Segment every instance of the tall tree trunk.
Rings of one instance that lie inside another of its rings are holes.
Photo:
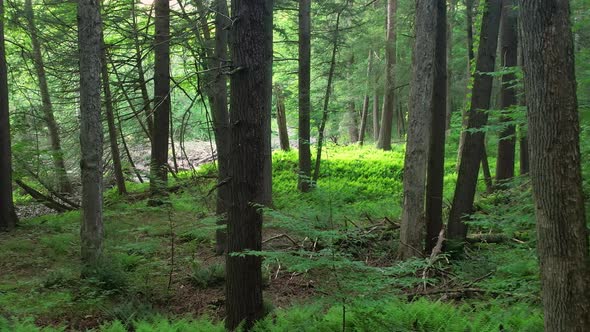
[[[486,125],[488,117],[487,111],[490,106],[493,78],[486,73],[494,72],[500,19],[502,8],[502,0],[487,0],[486,10],[483,15],[480,42],[477,59],[470,110],[468,114],[468,130],[477,130],[466,132],[464,144],[461,154],[458,177],[448,225],[448,238],[454,240],[463,241],[467,234],[467,226],[463,220],[464,216],[471,214],[475,195],[480,165],[485,147],[485,134],[480,130]]]
[[[379,139],[380,125],[379,121],[380,117],[379,111],[380,109],[380,98],[377,89],[373,92],[373,110],[372,114],[373,124],[373,135],[376,142]]]
[[[105,111],[107,120],[110,146],[113,163],[113,169],[118,191],[120,195],[125,195],[127,191],[125,183],[125,178],[123,172],[117,136],[117,130],[115,122],[113,102],[112,93],[111,94],[107,57],[107,47],[104,42],[104,36],[101,32],[101,74],[104,97]]]
[[[10,131],[8,77],[5,48],[4,33],[4,1],[0,0],[0,207],[0,231],[7,231],[12,229],[16,226],[17,220],[13,201],[11,151],[11,142]]]
[[[529,147],[528,142],[528,128],[526,123],[519,125],[519,139],[520,151],[519,155],[520,163],[520,175],[525,175],[529,173],[530,169]],[[519,105],[526,108],[526,96],[523,90],[519,99]],[[519,49],[518,62],[519,66],[523,67],[522,45],[519,45]],[[521,35],[517,36],[520,40]]]
[[[320,171],[322,152],[325,136],[325,128],[327,123],[329,112],[329,106],[336,63],[340,33],[340,21],[342,13],[349,3],[347,0],[343,7],[337,12],[333,41],[330,65],[328,74],[328,78],[324,100],[322,113],[322,117],[319,128],[318,145],[312,182],[314,183],[318,181],[320,175]]]
[[[426,253],[430,254],[432,250],[436,245],[441,230],[443,226],[442,214],[443,204],[444,168],[445,154],[446,128],[448,82],[447,69],[447,43],[448,33],[446,0],[438,0],[436,8],[436,22],[437,26],[436,37],[436,53],[434,67],[434,84],[435,88],[433,97],[432,114],[432,130],[430,142],[430,154],[428,166],[426,203]]]
[[[237,70],[231,77],[231,162],[232,175],[231,182],[231,191],[232,203],[229,208],[228,231],[228,254],[226,258],[226,327],[233,331],[244,320],[246,329],[251,328],[255,321],[263,317],[263,311],[261,257],[253,255],[239,256],[233,255],[247,250],[260,251],[262,246],[262,212],[256,204],[264,204],[265,196],[265,169],[268,165],[269,153],[272,94],[273,18],[273,0],[234,0],[232,4],[232,12],[240,18],[234,22],[231,32],[231,46],[232,62]]]
[[[136,0],[130,0],[132,4],[132,11],[133,33],[135,52],[135,64],[138,76],[138,83],[143,101],[142,110],[145,115],[147,133],[150,140],[151,140],[153,133],[153,116],[151,108],[151,101],[149,95],[145,76],[145,72],[143,62],[143,54],[139,38],[140,33],[138,23],[136,4]],[[149,26],[149,18],[148,22],[147,26]],[[149,15],[150,19],[151,15]]]
[[[81,163],[82,201],[83,218],[81,230],[81,255],[83,263],[90,266],[98,263],[102,255],[104,232],[102,206],[103,202],[102,191],[102,177],[103,131],[101,119],[101,22],[99,3],[94,0],[79,0],[77,9],[80,74],[80,129]]]
[[[286,113],[284,95],[281,87],[277,84],[275,87],[276,109],[276,113],[278,129],[281,150],[285,151],[289,151],[290,149],[288,130],[287,128]]]
[[[72,186],[68,178],[65,164],[63,151],[61,147],[61,142],[58,125],[54,115],[53,105],[51,100],[44,63],[41,51],[41,44],[38,38],[33,9],[32,0],[25,0],[25,15],[30,33],[32,48],[32,53],[34,65],[37,76],[42,102],[42,108],[44,120],[48,128],[52,158],[57,176],[58,186],[60,191],[68,193],[72,191]]]
[[[311,185],[311,161],[310,138],[311,140],[310,125],[311,104],[310,95],[311,47],[311,0],[299,0],[299,90],[298,94],[299,104],[299,127],[298,131],[299,137],[299,168],[298,187],[301,192],[309,192]]]
[[[349,119],[348,128],[350,143],[354,144],[355,143],[359,141],[359,127],[358,123],[356,107],[355,103],[352,99],[348,104],[348,115]]]
[[[399,259],[404,259],[421,255],[424,247],[426,181],[428,166],[429,152],[434,94],[435,60],[437,37],[437,4],[430,0],[417,0],[416,5],[414,58],[410,100],[408,135],[404,168],[404,203],[400,233]]]
[[[368,87],[364,94],[363,103],[361,114],[361,123],[359,133],[359,140],[361,147],[364,143],[365,138],[367,123],[368,115],[370,103],[369,89]],[[367,86],[370,86],[370,82],[371,78],[373,61],[373,52],[371,49],[369,52],[367,70]]]
[[[379,134],[377,145],[377,148],[385,150],[391,150],[391,143],[393,120],[395,108],[395,75],[396,53],[396,32],[395,28],[396,24],[395,19],[397,8],[397,0],[387,0],[387,25],[386,48],[386,65],[385,84],[383,108],[381,122],[381,127]]]
[[[517,65],[518,52],[517,35],[517,14],[514,9],[515,5],[515,0],[504,0],[500,31],[500,54],[502,66],[507,70],[513,70]],[[501,132],[499,137],[497,163],[496,166],[496,181],[499,183],[514,177],[515,165],[516,127],[512,124],[508,124]],[[511,122],[512,118],[508,115],[506,110],[516,105],[517,103],[516,87],[514,82],[516,77],[513,72],[502,76],[502,81],[500,101],[500,106],[503,111],[500,120],[501,123]]]
[[[581,172],[579,138],[580,131],[576,85],[573,39],[570,21],[569,1],[547,0],[520,0],[520,22],[524,63],[526,98],[528,111],[532,185],[537,223],[537,247],[540,264],[545,331],[590,331],[590,260]]]
[[[150,188],[152,195],[160,195],[165,193],[168,179],[168,155],[169,125],[171,108],[170,91],[170,10],[169,0],[156,0],[154,4],[155,6],[155,28],[154,51],[155,56],[154,71],[154,108],[153,131],[151,154],[150,183]]]
[[[210,68],[216,68],[212,86],[211,98],[213,123],[218,159],[218,182],[220,185],[217,190],[216,208],[216,212],[218,220],[218,225],[227,225],[227,212],[230,201],[230,189],[227,183],[230,176],[230,137],[229,116],[227,102],[227,78],[223,73],[223,67],[227,65],[228,61],[228,29],[231,24],[226,0],[217,0],[215,14],[215,41],[213,61],[210,65]],[[226,251],[227,229],[218,229],[216,233],[216,253],[220,255]]]

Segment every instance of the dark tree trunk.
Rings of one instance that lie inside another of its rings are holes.
[[[528,137],[526,136],[522,136],[519,141],[520,147],[520,175],[525,175],[529,173],[530,167],[529,149],[528,142]]]
[[[278,129],[279,138],[281,150],[286,151],[290,150],[289,138],[287,126],[285,105],[284,96],[282,89],[279,84],[275,86],[276,109],[276,113]]]
[[[504,5],[501,22],[500,33],[500,54],[502,66],[507,70],[513,70],[517,65],[518,52],[517,37],[517,14],[514,8],[515,4],[515,0],[504,0]],[[516,130],[514,124],[509,124],[499,134],[498,152],[496,168],[496,181],[500,183],[514,177],[515,169],[515,160]],[[502,76],[502,81],[500,101],[500,106],[503,111],[500,120],[501,123],[511,122],[512,119],[506,110],[509,109],[517,104],[517,97],[515,83],[515,75],[511,73]]]
[[[480,42],[477,58],[476,69],[471,102],[471,106],[468,116],[468,130],[479,130],[475,132],[466,132],[464,144],[461,154],[458,177],[448,225],[448,235],[450,239],[462,241],[467,237],[467,226],[463,221],[464,216],[471,214],[476,190],[480,164],[485,146],[485,135],[480,129],[486,125],[488,116],[487,111],[489,109],[493,82],[493,77],[486,74],[494,71],[500,20],[502,8],[502,0],[486,0],[486,11],[483,15]]]
[[[117,130],[115,122],[113,102],[110,84],[107,60],[107,47],[104,42],[104,37],[101,32],[101,74],[104,97],[105,111],[107,120],[110,146],[113,163],[114,174],[119,194],[123,195],[127,194],[124,175],[122,170],[122,166],[117,136]]]
[[[437,12],[436,53],[434,66],[435,70],[434,75],[434,91],[432,113],[432,130],[430,142],[430,154],[428,167],[426,205],[426,253],[430,254],[433,248],[436,246],[439,234],[443,226],[442,216],[443,200],[444,168],[446,131],[447,97],[448,78],[447,73],[447,40],[448,36],[447,31],[447,9],[445,0],[437,0]]]
[[[44,63],[41,51],[41,44],[38,37],[32,4],[32,0],[25,0],[25,15],[30,33],[32,48],[32,55],[35,69],[37,76],[42,102],[42,108],[44,120],[48,128],[50,141],[52,158],[57,175],[57,183],[60,191],[68,193],[72,191],[72,186],[67,176],[63,151],[61,147],[61,140],[59,132],[59,127],[54,116],[53,104],[51,100]]]
[[[82,202],[83,218],[81,230],[81,253],[82,261],[88,265],[97,264],[102,255],[104,230],[103,231],[102,194],[102,179],[103,129],[101,119],[101,22],[99,3],[94,0],[79,0],[77,13],[78,21],[78,33],[80,76],[80,129]]]
[[[10,123],[9,114],[9,104],[8,77],[5,48],[4,33],[4,1],[0,0],[0,208],[0,231],[7,231],[12,229],[16,226],[17,220],[13,201],[11,151]]]
[[[373,61],[373,52],[371,49],[369,52],[367,70],[367,89],[365,92],[361,114],[361,123],[359,133],[359,141],[361,146],[364,144],[366,132],[368,115],[370,103],[370,99],[368,86],[370,86],[370,82],[371,78]]]
[[[378,140],[379,136],[380,128],[380,124],[379,122],[380,116],[379,112],[380,108],[380,99],[377,90],[375,90],[373,94],[373,110],[372,114],[373,124],[373,136],[376,142]]]
[[[397,10],[397,0],[387,0],[387,25],[386,48],[386,63],[385,84],[383,108],[381,122],[381,126],[377,143],[377,148],[385,150],[391,150],[391,142],[393,121],[395,109],[395,75],[396,53],[396,32],[395,27],[396,25],[395,18]]]
[[[231,185],[232,204],[229,208],[228,229],[228,253],[226,261],[226,327],[233,331],[243,320],[247,329],[251,328],[255,321],[263,317],[261,256],[247,255],[242,257],[233,255],[248,250],[261,251],[262,241],[262,212],[256,204],[264,204],[266,192],[265,183],[266,178],[265,169],[269,164],[270,131],[272,95],[272,66],[273,0],[234,0],[232,4],[232,13],[238,17],[231,30],[231,44],[232,63],[236,71],[231,77],[231,168],[232,172]]]
[[[169,125],[171,108],[170,91],[170,49],[169,45],[170,37],[170,11],[169,0],[155,0],[155,28],[154,51],[155,56],[154,71],[154,112],[152,146],[151,151],[150,188],[152,195],[160,195],[165,193],[168,179],[168,155]]]
[[[434,88],[435,68],[437,64],[435,60],[437,41],[437,4],[430,0],[417,0],[416,5],[415,36],[414,55],[412,79],[409,102],[409,115],[408,134],[404,168],[404,201],[400,233],[399,259],[405,259],[421,255],[424,247],[425,227],[425,214],[426,180],[428,170],[429,152],[434,95]]]
[[[531,175],[537,223],[537,246],[540,264],[545,331],[590,331],[590,263],[588,237],[586,222],[584,196],[582,189],[581,163],[579,135],[580,129],[577,99],[573,40],[571,27],[569,2],[558,0],[520,0],[520,21],[528,112],[531,166]]]
[[[301,192],[309,192],[311,185],[311,160],[310,141],[311,137],[310,128],[310,117],[311,111],[310,88],[311,54],[311,0],[299,0],[299,96],[299,170],[298,187]]]

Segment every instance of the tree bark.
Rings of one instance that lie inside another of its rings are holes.
[[[370,103],[369,89],[372,71],[373,59],[373,50],[369,50],[367,70],[367,89],[365,92],[361,114],[361,123],[359,133],[359,140],[361,147],[364,143],[366,131],[368,115]]]
[[[445,0],[438,0],[436,7],[436,22],[437,26],[436,37],[436,47],[434,79],[434,84],[435,88],[433,97],[432,116],[432,130],[430,142],[430,154],[428,166],[426,203],[426,253],[430,254],[437,243],[439,235],[443,226],[442,214],[443,210],[443,195],[446,127],[448,82],[447,69],[447,43],[448,39],[447,24],[447,9]]]
[[[4,34],[4,1],[0,0],[0,207],[0,231],[8,231],[13,229],[17,223],[17,217],[15,211],[13,199],[12,174],[12,163],[9,108],[8,72],[7,68],[5,47]]]
[[[299,166],[298,189],[303,192],[308,192],[311,187],[311,154],[310,145],[311,135],[310,128],[311,102],[310,98],[311,64],[311,0],[299,0],[299,83],[299,90],[298,94],[299,104],[299,127],[298,131],[299,137]]]
[[[169,0],[157,0],[154,2],[155,8],[155,28],[154,51],[155,56],[154,71],[154,112],[152,146],[151,150],[150,188],[152,195],[158,196],[164,194],[166,190],[168,179],[168,155],[169,125],[171,108],[170,91],[170,9]]]
[[[488,116],[487,111],[489,109],[493,82],[493,77],[487,74],[494,71],[498,36],[502,5],[502,0],[487,0],[486,10],[483,15],[480,42],[477,58],[476,68],[470,110],[468,114],[468,130],[465,135],[464,145],[461,154],[458,177],[448,225],[448,238],[454,240],[463,241],[467,234],[467,226],[463,221],[464,216],[470,214],[472,210],[480,167],[485,146],[485,134],[480,130],[486,125]]]
[[[437,5],[431,0],[417,0],[416,5],[414,59],[412,81],[409,101],[410,105],[408,132],[404,169],[404,204],[400,232],[400,243],[398,255],[401,260],[421,255],[424,247],[425,227],[425,211],[426,181],[428,165],[434,93],[435,61],[437,38]]]
[[[104,41],[104,36],[101,32],[101,74],[104,97],[105,111],[107,120],[110,146],[113,163],[114,174],[117,185],[118,193],[121,195],[125,195],[127,191],[126,189],[125,178],[123,172],[117,136],[117,130],[115,122],[113,102],[112,93],[111,93],[109,76],[107,58],[107,50]]]
[[[384,99],[381,122],[381,126],[377,143],[377,148],[385,150],[391,150],[391,144],[392,130],[395,107],[395,75],[396,53],[396,32],[395,27],[396,25],[395,18],[397,10],[397,0],[387,0],[387,25],[386,48],[386,65]]]
[[[135,64],[138,76],[138,84],[141,94],[143,103],[142,110],[145,114],[147,134],[149,139],[151,140],[153,133],[153,112],[151,109],[151,102],[148,91],[145,75],[145,71],[143,63],[143,55],[139,38],[139,30],[136,7],[136,0],[131,0],[132,7],[133,37],[135,52]],[[149,25],[149,18],[148,20],[148,27]]]
[[[37,75],[38,83],[42,101],[42,105],[43,117],[48,129],[51,148],[51,153],[57,177],[57,183],[60,191],[70,193],[72,190],[72,185],[68,178],[65,164],[63,151],[61,147],[61,140],[59,132],[59,127],[54,115],[53,105],[51,100],[44,63],[41,51],[41,44],[39,40],[35,23],[34,13],[32,4],[32,0],[25,0],[25,15],[30,33],[34,66]]]
[[[82,201],[83,218],[81,230],[81,255],[83,263],[87,265],[97,264],[102,255],[104,234],[102,206],[103,202],[102,191],[102,177],[103,131],[101,119],[101,23],[100,9],[98,1],[92,0],[79,0],[77,12],[78,20],[78,33],[80,76],[80,129],[81,163]]]
[[[553,0],[520,0],[520,23],[528,112],[531,167],[531,175],[537,223],[537,247],[540,264],[545,331],[590,331],[590,262],[584,198],[582,187],[581,163],[579,134],[580,130],[577,98],[573,40],[570,19],[569,1]]]
[[[373,94],[373,110],[372,114],[373,124],[373,135],[376,142],[379,139],[380,125],[379,121],[380,117],[379,111],[380,109],[380,99],[379,94],[377,90],[375,90]]]
[[[226,328],[234,331],[243,320],[246,329],[250,329],[256,320],[262,318],[263,312],[261,257],[252,255],[239,256],[235,255],[248,250],[261,251],[262,243],[262,212],[257,204],[264,204],[266,192],[265,184],[266,172],[270,158],[270,134],[272,95],[273,18],[272,14],[273,0],[234,0],[232,4],[232,13],[239,19],[234,22],[231,32],[231,47],[232,63],[235,69],[231,77],[231,168],[232,172],[231,185],[232,204],[229,208],[228,231],[228,254],[226,260]]]
[[[286,119],[286,112],[285,108],[284,95],[282,89],[279,84],[275,86],[276,109],[276,113],[278,129],[281,150],[286,151],[290,150],[289,138]]]
[[[352,99],[348,104],[348,115],[349,119],[348,128],[350,143],[353,144],[359,141],[359,127],[358,122],[355,102]]]
[[[517,97],[515,83],[516,76],[513,72],[502,76],[502,81],[500,101],[500,106],[503,110],[500,119],[500,123],[504,123],[506,126],[501,132],[499,136],[498,151],[496,169],[496,182],[501,183],[514,177],[515,169],[515,160],[516,130],[515,125],[505,123],[513,121],[507,110],[513,107],[517,104]],[[518,52],[517,31],[517,14],[514,8],[515,4],[515,0],[505,0],[502,15],[500,31],[500,51],[501,63],[505,70],[513,70],[517,65]]]

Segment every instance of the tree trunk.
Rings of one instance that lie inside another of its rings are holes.
[[[373,124],[373,135],[376,142],[379,139],[380,125],[379,121],[380,117],[379,111],[380,109],[380,101],[379,94],[377,90],[375,90],[373,94],[373,110],[372,114]]]
[[[468,114],[468,130],[474,130],[466,132],[463,148],[461,154],[458,177],[448,225],[448,238],[454,240],[463,241],[467,234],[467,226],[463,221],[464,216],[471,214],[476,190],[480,164],[485,146],[485,134],[480,130],[486,125],[488,116],[487,111],[490,105],[493,77],[487,74],[494,71],[500,19],[502,8],[502,0],[487,0],[486,10],[483,15],[480,42],[477,59],[470,110]]]
[[[169,0],[157,0],[154,2],[155,8],[155,41],[154,52],[155,56],[154,71],[154,108],[153,131],[151,155],[150,184],[150,188],[152,195],[161,195],[165,193],[168,179],[168,154],[169,126],[171,106],[170,93],[170,49],[169,45],[170,37],[170,9]]]
[[[234,255],[247,250],[260,251],[262,246],[262,212],[257,204],[264,204],[266,192],[265,183],[266,178],[265,169],[269,164],[270,131],[272,99],[272,82],[273,0],[234,0],[232,4],[232,12],[240,18],[234,22],[231,32],[231,46],[232,62],[237,70],[231,77],[231,167],[232,171],[231,186],[232,203],[229,208],[228,231],[228,254],[226,260],[226,327],[233,331],[243,320],[246,329],[251,328],[255,321],[263,317],[263,311],[261,257],[252,255],[240,256]]]
[[[348,128],[350,143],[353,144],[359,141],[359,127],[358,122],[355,102],[352,99],[348,104],[348,111],[349,119]]]
[[[582,189],[581,163],[579,135],[580,130],[576,86],[573,40],[571,27],[569,2],[554,0],[520,0],[520,21],[528,111],[532,185],[537,223],[537,247],[540,264],[545,331],[590,331],[590,263],[588,237],[586,222],[584,196]]]
[[[78,34],[80,73],[80,129],[81,163],[82,201],[83,218],[81,230],[81,255],[83,263],[87,265],[93,265],[97,263],[102,255],[104,231],[103,227],[102,198],[102,177],[103,131],[101,119],[101,84],[100,80],[101,66],[101,21],[99,3],[93,0],[79,0],[77,13],[78,21]]]
[[[515,83],[516,75],[511,73],[502,76],[502,81],[500,101],[500,106],[503,111],[499,121],[506,125],[499,135],[498,152],[496,168],[496,182],[501,183],[514,177],[515,169],[515,163],[516,129],[513,124],[505,124],[513,120],[506,111],[517,104],[517,97]],[[517,14],[514,8],[515,4],[515,0],[504,0],[500,31],[500,51],[501,63],[505,70],[513,70],[517,65],[518,52],[517,37]]]
[[[391,150],[391,143],[393,120],[395,108],[395,75],[396,53],[396,32],[395,28],[396,24],[395,19],[397,8],[397,0],[387,0],[387,25],[386,48],[386,65],[384,99],[380,130],[377,144],[377,148],[385,150]]]
[[[122,166],[117,136],[117,129],[115,123],[113,102],[110,84],[106,53],[107,51],[104,41],[104,36],[101,32],[101,72],[106,116],[107,120],[110,145],[113,163],[114,174],[117,185],[118,191],[120,195],[125,195],[127,191],[126,190],[125,178],[122,170]]]
[[[142,110],[145,114],[147,134],[149,139],[151,140],[153,133],[153,116],[151,108],[151,102],[148,91],[143,63],[143,55],[139,39],[140,32],[139,31],[136,7],[136,0],[131,0],[132,7],[132,14],[135,54],[135,64],[138,76],[138,83],[143,101]],[[149,26],[149,17],[147,26]]]
[[[299,168],[298,187],[300,191],[307,192],[310,190],[311,180],[311,161],[310,138],[311,140],[310,125],[311,106],[310,93],[311,49],[311,0],[299,0],[299,93],[299,127],[298,131],[299,135]]]
[[[68,178],[65,164],[63,151],[61,147],[61,139],[59,133],[59,127],[54,116],[54,112],[46,76],[45,67],[41,51],[41,44],[38,38],[33,9],[32,0],[25,0],[25,15],[30,33],[32,48],[32,55],[39,86],[42,102],[43,118],[48,128],[52,157],[57,177],[58,186],[60,191],[70,193],[72,190],[72,186]]]
[[[424,247],[426,181],[428,165],[434,95],[435,59],[437,40],[437,6],[432,0],[417,0],[416,5],[414,59],[412,81],[409,102],[410,103],[408,133],[404,170],[404,204],[400,232],[399,259],[405,259],[421,255]]]
[[[528,142],[528,137],[526,136],[522,136],[519,141],[520,147],[520,175],[525,175],[529,173],[530,167],[529,149]]]
[[[359,140],[361,147],[364,143],[366,132],[368,115],[370,103],[369,89],[372,71],[373,61],[373,50],[370,50],[368,55],[367,78],[367,89],[365,92],[361,114],[361,123],[359,133]]]
[[[285,104],[284,99],[284,95],[282,89],[279,84],[275,86],[276,108],[276,113],[278,129],[281,150],[286,151],[290,150],[289,138],[287,126]]]
[[[437,5],[436,22],[437,26],[436,37],[436,51],[434,67],[434,84],[435,88],[433,97],[432,116],[432,130],[430,142],[430,154],[428,166],[426,204],[426,253],[430,254],[438,241],[438,237],[443,226],[442,214],[443,204],[443,195],[446,127],[448,82],[447,69],[447,49],[448,33],[446,0],[438,0]]]
[[[4,1],[0,0],[0,207],[0,231],[6,231],[11,230],[16,226],[17,220],[13,200],[11,150],[11,142],[10,131],[8,77],[5,48],[4,33]]]

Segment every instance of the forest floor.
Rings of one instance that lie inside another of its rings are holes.
[[[328,146],[319,187],[307,195],[296,192],[297,166],[296,152],[276,152],[273,157],[274,174],[273,207],[265,212],[264,255],[265,302],[270,318],[260,323],[259,331],[340,331],[343,323],[353,331],[538,331],[542,328],[532,202],[528,177],[519,178],[512,183],[510,189],[479,197],[476,214],[472,217],[470,240],[461,254],[440,254],[404,262],[395,261],[397,245],[402,188],[403,146],[389,153],[370,148]],[[146,206],[148,185],[129,182],[130,195],[120,198],[113,189],[106,193],[105,222],[105,262],[94,278],[81,279],[79,257],[79,211],[47,215],[23,220],[14,233],[0,235],[0,331],[37,326],[83,330],[94,327],[106,331],[135,330],[156,331],[166,324],[166,330],[183,331],[174,322],[199,321],[199,331],[220,330],[224,301],[224,259],[214,255],[215,218],[214,213],[214,167],[206,164],[195,173],[183,172],[169,184],[173,190],[166,205],[156,208]],[[444,197],[448,200],[454,186],[454,163],[448,162]],[[152,326],[151,330],[138,327]]]

